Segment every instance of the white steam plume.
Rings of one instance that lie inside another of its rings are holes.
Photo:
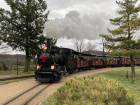
[[[99,34],[104,33],[107,31],[106,27],[110,24],[107,17],[109,17],[105,14],[101,13],[96,13],[88,15],[85,15],[81,17],[79,13],[76,11],[71,11],[67,13],[64,18],[59,19],[55,19],[50,21],[45,24],[45,29],[44,31],[46,35],[46,37],[50,37],[57,38],[57,39],[65,37],[69,39],[80,39],[78,40],[87,39],[92,40],[97,39],[99,38]]]

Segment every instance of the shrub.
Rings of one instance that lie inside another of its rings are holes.
[[[95,104],[102,105],[134,105],[134,100],[133,95],[132,95],[120,84],[116,81],[115,80],[111,80],[103,76],[95,77],[92,76],[88,77],[84,77],[79,79],[79,77],[76,77],[74,81],[74,79],[72,79],[66,82],[64,86],[60,87],[58,90],[52,97],[55,97],[55,103],[59,105],[65,104],[70,105],[78,105],[82,104],[89,105],[97,105]],[[51,104],[50,102],[49,105]]]

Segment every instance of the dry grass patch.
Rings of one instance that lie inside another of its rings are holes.
[[[69,105],[97,105],[95,104],[102,105],[134,105],[134,100],[133,95],[128,92],[122,85],[115,80],[109,79],[101,75],[101,76],[96,77],[92,76],[84,77],[75,77],[75,79],[70,79],[69,81],[65,82],[65,85],[59,88],[56,93],[55,93],[49,98],[48,99],[48,103],[45,105],[64,105],[62,104]]]

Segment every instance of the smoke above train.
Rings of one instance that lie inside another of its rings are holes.
[[[90,40],[94,40],[99,38],[99,34],[103,33],[107,33],[107,29],[104,27],[111,27],[107,14],[100,12],[102,13],[94,12],[95,13],[80,14],[79,12],[75,11],[69,11],[65,16],[64,18],[57,18],[53,20],[48,21],[45,25],[44,34],[45,32],[46,37],[52,37],[57,39],[62,38],[72,39],[74,38],[79,40],[86,39]]]

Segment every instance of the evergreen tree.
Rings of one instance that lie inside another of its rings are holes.
[[[138,0],[125,0],[121,1],[116,1],[116,5],[117,3],[121,9],[118,11],[116,12],[118,13],[120,17],[114,18],[115,19],[110,19],[111,24],[117,26],[117,28],[113,30],[109,29],[108,30],[110,34],[111,35],[108,35],[100,34],[100,36],[106,39],[109,43],[106,44],[106,48],[111,49],[111,54],[116,55],[122,55],[129,56],[131,61],[131,66],[132,76],[135,77],[134,59],[135,54],[140,53],[139,44],[138,45],[139,41],[138,40],[134,40],[134,34],[140,27],[140,18],[138,18],[138,14],[140,10],[140,5],[136,6],[136,4]]]
[[[30,61],[33,55],[36,54],[36,53],[39,48],[38,46],[45,42],[46,38],[43,35],[44,24],[47,20],[47,19],[49,12],[46,12],[47,6],[45,0],[5,0],[8,5],[9,5],[11,9],[10,11],[0,8],[0,39],[1,39],[14,49],[17,49],[21,51],[25,51],[26,57],[25,72],[28,72],[29,70]]]

